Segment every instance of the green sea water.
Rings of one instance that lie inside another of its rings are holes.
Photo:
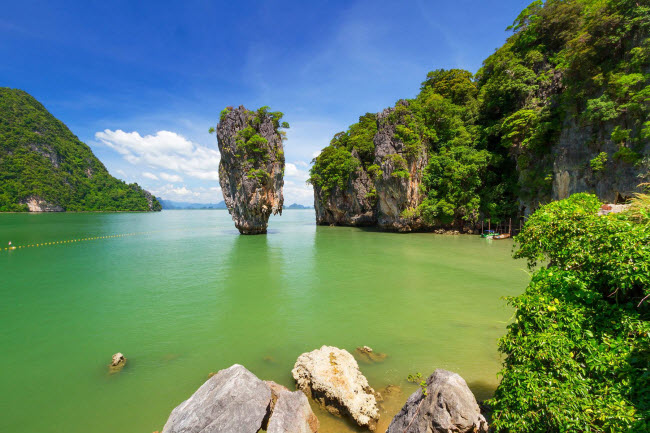
[[[411,373],[429,374],[437,367],[461,373],[479,399],[488,397],[496,385],[500,361],[496,344],[512,314],[502,298],[522,292],[529,278],[523,263],[511,259],[512,241],[492,241],[473,236],[384,233],[353,228],[315,226],[313,210],[292,210],[271,219],[267,236],[240,236],[226,211],[168,211],[140,214],[0,214],[0,412],[0,432],[59,432],[78,433],[151,432],[161,429],[171,410],[190,395],[207,379],[208,374],[240,362],[259,377],[293,387],[290,372],[298,355],[327,344],[353,351],[362,344],[389,355],[383,363],[359,365],[373,387],[379,389],[391,384],[403,387],[385,406],[381,426],[385,426],[415,387],[404,380]],[[349,425],[318,411],[323,433],[354,430]],[[119,374],[109,374],[107,367],[114,352],[123,352],[129,361]],[[4,250],[10,240],[16,246],[118,235],[124,236]]]

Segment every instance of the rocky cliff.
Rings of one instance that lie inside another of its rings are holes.
[[[95,156],[87,145],[82,142],[60,121],[55,118],[35,99],[24,91],[0,87],[0,211],[25,211],[48,212],[73,211],[157,211],[162,209],[156,198],[136,184],[127,184],[111,176],[105,167]]]
[[[240,234],[261,234],[266,233],[269,218],[271,214],[281,214],[283,202],[283,178],[285,162],[282,143],[283,139],[281,128],[289,128],[286,122],[280,123],[282,113],[268,111],[266,106],[252,112],[241,106],[237,108],[226,108],[222,113],[217,128],[217,136],[221,159],[219,167],[219,180],[227,207]]]
[[[486,60],[477,74],[455,69],[430,71],[417,96],[374,115],[367,115],[336,136],[315,160],[311,170],[318,224],[375,225],[382,229],[401,231],[444,229],[471,231],[480,227],[481,218],[497,222],[528,214],[545,202],[561,199],[578,192],[590,192],[607,202],[623,202],[642,190],[650,175],[650,11],[633,1],[566,0],[531,3],[514,21],[510,39]]]

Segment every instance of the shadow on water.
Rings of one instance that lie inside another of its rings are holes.
[[[468,383],[468,386],[473,393],[477,401],[481,402],[482,401],[492,398],[497,387],[494,384],[483,381],[474,381]]]

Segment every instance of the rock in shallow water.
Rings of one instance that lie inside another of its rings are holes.
[[[229,433],[233,432],[248,433],[256,433],[261,427],[263,421],[267,414],[271,397],[271,391],[266,384],[241,365],[236,364],[227,369],[222,370],[208,380],[188,399],[174,409],[161,433]]]
[[[479,407],[473,394],[462,377],[455,373],[444,370],[438,368],[427,380],[426,397],[420,388],[411,395],[402,409],[393,419],[386,433],[476,433],[489,431],[485,418],[481,415]]]
[[[298,388],[318,402],[330,412],[336,415],[349,415],[358,425],[367,427],[371,430],[375,429],[379,416],[379,412],[373,390],[369,385],[367,379],[362,374],[354,357],[348,351],[329,346],[324,346],[319,349],[300,355],[295,364],[292,374],[297,384]]]
[[[235,109],[226,109],[222,115],[217,128],[218,145],[221,155],[219,167],[219,180],[228,210],[241,234],[266,234],[269,216],[273,214],[281,214],[283,202],[283,178],[285,162],[279,123],[282,114],[268,112],[264,109],[250,111],[241,106]]]
[[[310,406],[307,398],[302,391],[297,391],[291,392],[285,389],[279,392],[278,398],[274,405],[273,411],[267,429],[267,433],[318,433],[319,423]]]
[[[187,400],[174,409],[161,433],[254,433],[264,428],[268,433],[317,433],[319,425],[318,420],[312,411],[306,396],[300,391],[292,392],[277,383],[269,381],[263,382],[241,365],[236,364],[231,367],[220,371],[211,377]]]

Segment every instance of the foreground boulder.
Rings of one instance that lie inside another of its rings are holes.
[[[279,393],[277,400],[274,405],[272,414],[266,430],[269,433],[317,433],[319,426],[319,422],[314,414],[304,393],[300,391],[291,392],[285,389]]]
[[[329,346],[324,346],[319,349],[300,355],[296,362],[292,373],[298,388],[318,402],[331,413],[339,416],[348,415],[359,425],[374,431],[379,417],[379,412],[373,389],[369,385],[367,379],[362,374],[354,357],[348,351]]]
[[[481,415],[479,407],[473,394],[462,377],[457,374],[439,368],[426,380],[426,397],[420,388],[411,395],[402,409],[393,419],[386,433],[475,433],[488,431],[488,426],[485,418]]]
[[[260,429],[267,412],[271,398],[271,391],[266,384],[241,365],[235,364],[229,368],[220,371],[209,379],[188,399],[174,409],[161,433],[227,433],[231,432],[254,433]]]
[[[264,429],[271,433],[316,433],[319,427],[318,421],[312,411],[304,394],[299,391],[293,392],[273,382],[263,382],[243,366],[235,364],[229,368],[220,371],[212,376],[187,400],[174,409],[161,433],[254,433]]]
[[[283,202],[283,178],[285,162],[282,143],[283,133],[280,128],[288,128],[287,122],[279,123],[283,113],[275,112],[268,112],[266,106],[252,112],[241,106],[235,109],[229,107],[222,112],[217,129],[218,146],[221,153],[219,168],[219,180],[228,210],[241,234],[266,234],[269,216],[273,214],[281,214]]]

